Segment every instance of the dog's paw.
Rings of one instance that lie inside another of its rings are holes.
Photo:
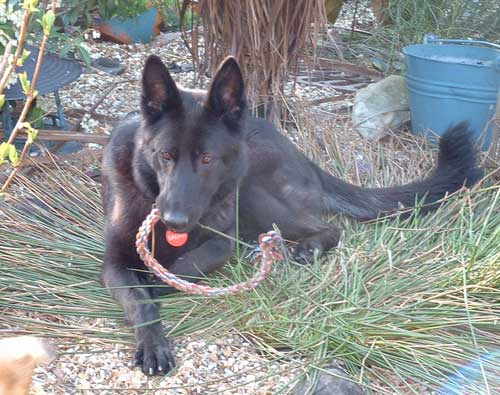
[[[147,336],[142,339],[138,339],[137,347],[134,358],[134,365],[141,367],[143,373],[148,376],[157,375],[163,375],[167,373],[175,367],[175,361],[171,349],[169,341],[161,333],[156,336]]]
[[[299,263],[308,264],[312,264],[316,260],[323,254],[323,250],[321,244],[314,240],[306,240],[297,245],[293,250],[293,255],[295,260]]]

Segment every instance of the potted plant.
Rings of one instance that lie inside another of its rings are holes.
[[[141,42],[149,42],[153,36],[158,34],[162,20],[161,15],[157,7],[149,0],[96,0],[95,5],[97,13],[94,14],[94,20],[96,28],[100,31],[103,37],[117,42],[127,44]]]

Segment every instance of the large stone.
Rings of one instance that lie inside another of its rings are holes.
[[[355,96],[352,114],[352,120],[354,128],[361,136],[371,140],[377,140],[383,137],[389,133],[399,128],[410,120],[407,86],[404,77],[393,75],[359,90]]]
[[[293,395],[302,395],[306,394],[315,395],[364,395],[364,393],[360,386],[347,378],[348,376],[346,372],[339,368],[334,366],[324,368],[324,371],[319,372],[315,386],[310,377],[306,379],[297,386],[294,390]]]

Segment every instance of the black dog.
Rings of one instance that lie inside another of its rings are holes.
[[[199,277],[220,268],[233,251],[233,241],[203,228],[201,223],[235,238],[237,190],[239,186],[239,212],[241,235],[251,239],[277,225],[286,239],[297,241],[296,256],[306,260],[316,251],[321,253],[337,245],[341,231],[320,217],[327,212],[343,213],[363,220],[375,218],[382,212],[393,212],[402,207],[413,207],[417,201],[425,203],[424,212],[437,207],[436,201],[465,185],[472,186],[483,174],[476,166],[476,156],[467,125],[462,123],[450,129],[441,139],[438,165],[431,176],[424,180],[399,187],[370,189],[351,185],[326,173],[308,159],[267,121],[246,116],[243,79],[237,62],[232,58],[226,59],[217,72],[208,92],[179,89],[158,57],[152,55],[147,59],[143,74],[142,119],[125,123],[114,132],[111,143],[107,146],[103,162],[103,199],[106,218],[103,282],[124,309],[129,322],[134,325],[137,344],[136,361],[146,374],[164,374],[174,366],[174,360],[159,321],[159,306],[153,302],[160,288],[143,286],[155,283],[136,253],[134,243],[138,228],[155,203],[163,218],[156,228],[156,255],[159,261],[173,272],[186,278]],[[166,244],[164,236],[167,229],[190,234],[188,242],[183,247],[173,247]]]

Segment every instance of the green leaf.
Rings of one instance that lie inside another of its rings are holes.
[[[10,144],[9,147],[9,159],[13,165],[13,166],[17,166],[19,163],[19,156],[16,148],[14,144]]]
[[[0,144],[0,164],[2,164],[6,162],[6,158],[8,157],[11,162],[14,166],[17,166],[19,162],[19,156],[17,152],[16,148],[14,144],[10,144],[6,142],[4,142]]]
[[[22,66],[27,58],[30,54],[31,52],[23,48],[23,50],[20,58],[18,59],[17,64],[18,67]]]
[[[83,61],[86,66],[90,66],[92,60],[87,50],[81,46],[77,46],[77,48]]]
[[[5,96],[4,94],[0,94],[0,109],[2,108],[5,102]]]
[[[18,73],[18,77],[22,86],[23,92],[27,95],[29,94],[31,87],[30,81],[28,80],[27,73],[25,72],[21,73]]]
[[[38,5],[38,0],[24,0],[23,5],[23,9],[24,9],[30,13],[33,13],[38,11],[39,10],[35,7]]]
[[[0,164],[2,164],[6,162],[6,157],[8,156],[10,144],[9,144],[6,142],[2,142],[0,145]]]
[[[37,130],[31,126],[32,125],[28,122],[24,122],[23,125],[23,126],[27,131],[27,143],[29,144],[33,144],[33,143],[36,138],[38,134],[38,130]]]
[[[43,15],[42,20],[42,25],[45,36],[49,36],[55,20],[55,15],[53,11],[49,10]]]
[[[65,44],[61,49],[59,53],[60,57],[62,58],[66,56],[70,51],[72,48],[72,44],[68,43],[70,44]]]
[[[38,130],[34,129],[33,129],[27,133],[28,137],[27,140],[28,144],[33,144],[35,140],[36,139],[38,134]]]

